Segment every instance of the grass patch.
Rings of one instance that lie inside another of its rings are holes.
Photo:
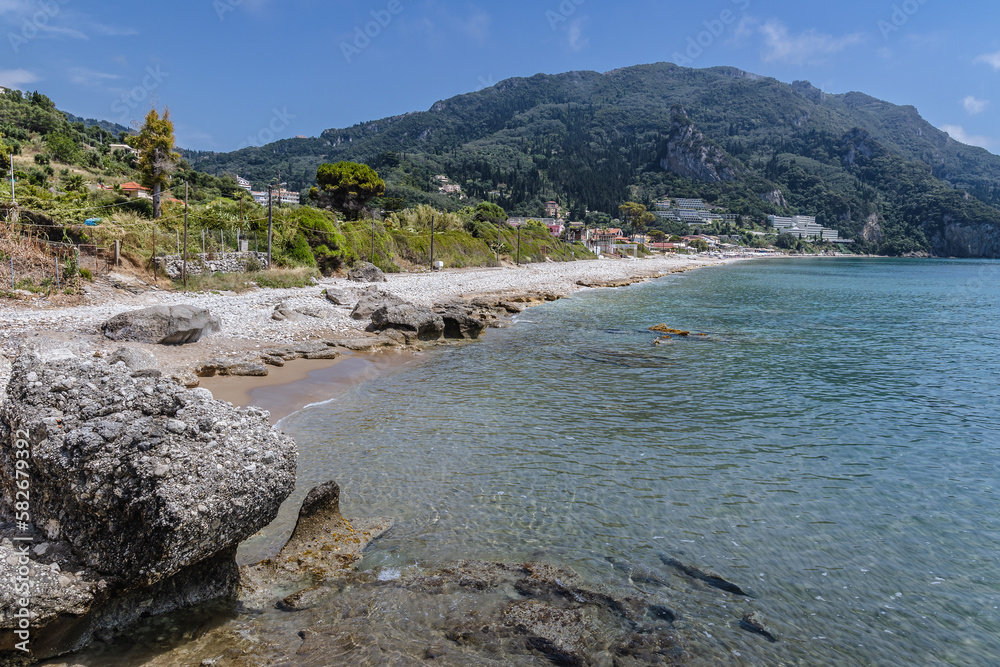
[[[295,268],[293,269],[277,269],[248,273],[220,273],[188,277],[186,290],[180,281],[174,281],[174,287],[180,291],[197,292],[222,292],[226,291],[240,293],[257,288],[298,288],[312,285],[312,278],[320,278],[320,272],[314,268]]]

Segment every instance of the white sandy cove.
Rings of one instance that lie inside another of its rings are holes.
[[[349,317],[350,307],[333,307],[322,296],[324,288],[337,288],[354,295],[369,286],[331,277],[309,287],[292,289],[260,289],[241,294],[185,293],[151,289],[135,295],[119,289],[94,287],[88,294],[85,305],[59,306],[42,299],[34,301],[0,301],[0,349],[9,356],[26,336],[44,334],[68,337],[84,335],[79,339],[99,349],[111,348],[115,344],[98,337],[100,324],[120,312],[161,304],[189,304],[207,308],[222,319],[223,330],[196,345],[202,355],[214,347],[223,353],[270,344],[287,343],[312,338],[329,338],[357,335],[369,323],[354,321]],[[555,262],[517,266],[449,270],[433,273],[389,274],[387,282],[377,286],[416,304],[430,305],[455,298],[535,291],[568,294],[580,288],[577,281],[598,282],[649,277],[676,270],[723,263],[720,259],[691,256],[658,256],[644,259]],[[275,306],[283,302],[291,306],[308,304],[329,306],[327,317],[303,322],[276,321],[272,319]],[[137,279],[112,275],[119,283],[130,281],[137,284]]]

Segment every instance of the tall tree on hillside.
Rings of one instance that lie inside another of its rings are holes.
[[[629,224],[632,233],[636,234],[645,230],[647,226],[656,220],[656,216],[647,210],[646,206],[633,202],[627,202],[619,207],[620,214]]]
[[[318,185],[310,190],[310,198],[324,208],[333,208],[343,213],[350,219],[357,219],[360,213],[371,200],[385,193],[385,183],[370,166],[345,161],[334,164],[323,164],[318,168],[316,177]]]
[[[180,158],[179,154],[173,151],[174,145],[174,129],[169,110],[165,108],[162,118],[156,109],[151,109],[137,135],[130,136],[126,138],[128,144],[139,151],[138,169],[140,173],[142,185],[152,190],[154,218],[161,218],[161,193],[169,185],[171,174]]]

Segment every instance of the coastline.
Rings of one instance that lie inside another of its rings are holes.
[[[281,349],[286,363],[303,358],[332,358],[333,352],[367,354],[381,359],[387,350],[413,350],[428,346],[366,332],[368,321],[351,319],[351,308],[365,291],[375,288],[419,306],[492,299],[494,308],[499,301],[516,301],[518,308],[566,297],[582,289],[624,286],[698,268],[748,260],[693,256],[661,256],[638,259],[603,259],[386,275],[386,283],[356,283],[339,276],[320,280],[308,288],[258,289],[243,293],[189,293],[160,290],[137,277],[114,273],[86,286],[84,296],[68,304],[59,297],[0,302],[0,359],[13,359],[21,345],[48,338],[78,355],[107,357],[123,346],[154,357],[156,371],[191,388],[210,384],[210,375],[239,375],[232,383],[239,391],[220,383],[221,390],[241,402],[258,386],[290,384],[282,372],[284,364],[266,353]],[[178,304],[205,308],[222,321],[222,330],[193,343],[177,346],[114,342],[102,336],[101,324],[119,313],[160,305]],[[320,311],[317,315],[291,319],[275,318],[277,309]],[[332,304],[324,295],[327,290],[341,292],[349,306]],[[252,364],[255,372],[229,371],[228,366]],[[287,369],[289,378],[321,368],[321,363],[307,371]],[[0,362],[0,387],[6,383],[4,363]]]

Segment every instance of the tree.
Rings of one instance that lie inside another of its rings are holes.
[[[666,233],[661,230],[654,230],[649,233],[649,238],[651,242],[656,243],[660,243],[665,241],[667,237]]]
[[[85,177],[79,174],[72,174],[62,179],[62,183],[67,191],[83,191],[87,184]]]
[[[371,200],[385,193],[385,183],[370,166],[344,161],[335,164],[326,163],[319,166],[316,178],[318,186],[310,189],[309,197],[324,208],[332,208],[343,213],[350,219],[358,219],[360,213]]]
[[[165,109],[162,118],[156,109],[151,109],[147,115],[145,121],[138,134],[126,137],[126,142],[140,153],[137,168],[140,172],[142,185],[152,190],[154,219],[162,216],[161,204],[161,193],[169,185],[171,176],[176,164],[180,159],[180,155],[174,151],[174,129],[169,110]]]
[[[509,217],[502,207],[496,204],[484,201],[479,203],[473,211],[474,219],[480,222],[489,222],[493,224],[500,224],[506,222]]]
[[[800,241],[791,233],[784,232],[784,233],[779,234],[774,244],[776,248],[792,250],[796,248]]]
[[[647,210],[646,206],[633,202],[627,202],[619,207],[620,214],[629,224],[632,233],[636,234],[645,230],[648,225],[656,220],[656,216]]]

